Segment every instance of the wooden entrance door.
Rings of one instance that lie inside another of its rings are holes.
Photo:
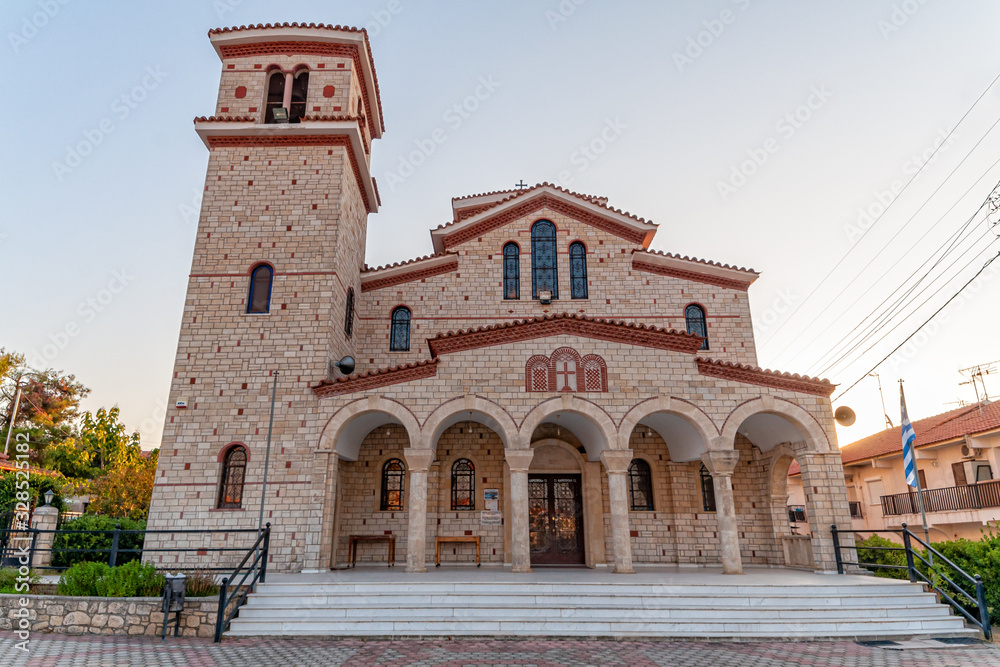
[[[583,508],[580,475],[566,474],[529,475],[530,556],[532,565],[576,565],[585,563],[583,525]]]

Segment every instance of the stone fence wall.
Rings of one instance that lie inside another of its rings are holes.
[[[28,608],[31,631],[41,633],[123,635],[159,635],[162,629],[161,598],[141,597],[131,598],[75,597],[40,595],[1,594],[0,599],[0,631],[18,630],[20,609]],[[181,636],[214,637],[218,596],[200,598],[187,598],[181,616]],[[167,633],[172,634],[175,614],[171,614]],[[28,600],[25,608],[20,603],[21,597]]]

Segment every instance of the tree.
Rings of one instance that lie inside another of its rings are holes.
[[[45,468],[59,472],[68,478],[75,478],[88,479],[92,478],[99,472],[92,467],[92,454],[79,445],[75,438],[68,438],[62,442],[51,445],[45,448],[42,453],[43,464]]]
[[[147,519],[158,459],[158,449],[115,465],[100,477],[90,482],[87,487],[90,495],[90,503],[87,509],[88,513],[135,519]]]
[[[101,470],[126,466],[136,463],[142,454],[139,444],[139,435],[138,430],[129,435],[125,426],[119,419],[119,408],[115,406],[110,409],[100,408],[96,413],[84,412],[80,432],[80,439],[83,449],[91,455],[91,465]]]

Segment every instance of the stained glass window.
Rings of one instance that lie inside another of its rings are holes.
[[[650,511],[654,510],[650,466],[645,460],[635,459],[629,464],[628,475],[631,511]]]
[[[241,445],[236,445],[229,449],[225,456],[223,465],[218,503],[218,508],[241,508],[245,477],[247,457],[246,449]]]
[[[515,300],[519,299],[519,249],[516,243],[510,242],[503,247],[503,281],[504,299],[509,300]]]
[[[686,328],[687,332],[693,334],[703,337],[704,339],[699,349],[704,350],[709,349],[707,333],[706,317],[703,309],[699,305],[692,304],[687,306],[685,310]]]
[[[532,297],[537,298],[540,291],[550,291],[553,299],[558,298],[558,285],[556,255],[556,230],[554,224],[547,220],[540,220],[533,225],[531,230],[532,276]]]
[[[475,472],[473,463],[467,459],[459,459],[452,464],[451,510],[475,510]]]
[[[400,306],[392,311],[391,320],[390,345],[390,351],[408,351],[410,348],[410,327],[411,313],[409,309],[404,306]]]
[[[398,459],[391,459],[384,464],[382,470],[380,511],[403,511],[404,507],[403,495],[404,491],[405,467],[402,461]]]
[[[574,242],[569,246],[570,266],[571,294],[571,298],[576,299],[584,299],[588,298],[586,255],[586,249],[583,243],[579,242]]]

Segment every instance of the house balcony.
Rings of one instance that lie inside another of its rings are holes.
[[[971,484],[934,489],[923,490],[924,509],[927,513],[967,511],[991,508],[1000,508],[1000,479]],[[917,491],[911,491],[903,493],[881,496],[882,511],[885,517],[919,513],[920,509]]]

